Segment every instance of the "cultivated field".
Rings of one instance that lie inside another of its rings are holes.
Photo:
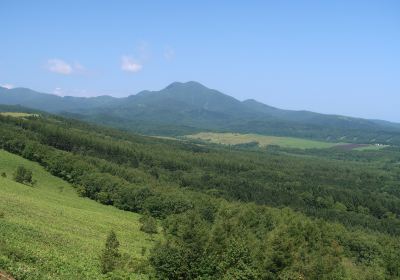
[[[286,137],[268,136],[256,134],[225,133],[202,132],[191,135],[186,135],[185,138],[199,140],[217,144],[230,145],[242,145],[247,144],[252,145],[256,145],[260,147],[266,147],[270,145],[275,145],[287,148],[310,149],[316,149],[333,148],[333,147],[345,150],[356,150],[360,151],[365,150],[378,150],[388,146],[386,145],[360,144],[344,143],[338,143],[318,141],[291,137]]]
[[[36,117],[40,116],[38,114],[34,114],[19,112],[0,112],[0,115],[14,117],[20,118],[29,117]]]
[[[121,245],[121,252],[130,263],[128,269],[134,269],[141,266],[146,260],[150,248],[159,237],[147,235],[139,230],[140,225],[139,220],[140,215],[119,210],[111,206],[106,206],[85,198],[79,197],[71,186],[64,181],[49,174],[39,165],[7,152],[0,150],[0,174],[6,172],[6,177],[0,175],[0,271],[6,271],[17,279],[103,279],[99,267],[99,257],[107,235],[112,228],[116,233]],[[17,183],[12,180],[12,174],[20,164],[33,171],[33,178],[38,181],[34,187]],[[132,274],[131,278],[122,279],[148,279],[140,274]]]
[[[335,146],[340,143],[333,143],[318,141],[297,138],[289,137],[285,137],[267,136],[255,134],[224,133],[217,133],[203,132],[198,134],[190,135],[185,136],[191,139],[196,139],[218,144],[231,145],[245,144],[248,143],[257,142],[259,147],[265,147],[269,145],[276,145],[287,148],[298,148],[302,149],[319,148],[330,148]]]

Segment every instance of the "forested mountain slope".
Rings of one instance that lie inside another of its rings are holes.
[[[400,199],[399,174],[400,150],[394,146],[380,151],[347,152],[326,149],[321,151],[275,149],[263,151],[230,150],[221,148],[135,135],[119,131],[52,116],[34,116],[21,118],[0,116],[0,147],[12,153],[20,155],[43,166],[48,172],[73,184],[80,195],[125,210],[149,215],[161,219],[164,230],[163,241],[150,252],[150,262],[155,278],[163,279],[398,279],[400,275]]]
[[[400,144],[400,125],[388,122],[314,113],[315,112],[284,110],[272,107],[253,100],[240,101],[216,90],[210,89],[196,82],[180,83],[176,82],[159,91],[145,91],[123,98],[116,98],[108,96],[102,96],[90,98],[74,97],[62,97],[54,95],[39,93],[28,89],[20,88],[10,89],[0,88],[0,104],[19,105],[106,125],[147,134],[162,135],[180,135],[207,130],[265,134],[270,135],[291,136],[332,141],[340,141],[365,143]]]

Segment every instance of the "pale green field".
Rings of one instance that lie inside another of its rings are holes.
[[[0,270],[7,271],[17,279],[103,279],[100,273],[98,257],[103,248],[106,237],[111,229],[115,231],[121,245],[121,253],[129,255],[126,259],[131,259],[132,263],[127,269],[133,270],[145,262],[150,248],[159,237],[158,235],[152,237],[140,231],[139,215],[134,213],[122,211],[110,206],[102,205],[92,200],[79,197],[68,183],[49,174],[39,165],[7,152],[0,150],[0,173],[6,172],[7,178],[0,177]],[[12,180],[12,174],[19,164],[33,171],[33,177],[37,180],[37,184],[33,187],[17,183]],[[122,279],[147,279],[145,275],[139,274],[131,274],[131,278]],[[146,252],[142,256],[142,248],[147,248]]]
[[[39,116],[38,114],[34,114],[19,112],[0,112],[0,115],[14,117],[20,117],[18,118],[29,117],[33,116],[35,117]]]
[[[203,132],[198,134],[190,135],[185,136],[191,139],[197,139],[213,143],[228,145],[232,145],[243,144],[253,142],[258,142],[259,147],[265,147],[269,145],[278,145],[282,147],[289,148],[298,148],[302,149],[317,148],[330,148],[339,144],[346,144],[344,143],[333,143],[303,139],[298,138],[286,137],[267,136],[254,134],[225,133],[219,133]]]

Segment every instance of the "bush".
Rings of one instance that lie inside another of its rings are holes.
[[[7,176],[5,172],[1,172],[1,177],[6,178]]]
[[[25,184],[29,184],[33,185],[35,183],[32,179],[32,171],[27,169],[23,166],[18,166],[18,167],[15,173],[14,174],[14,180],[19,183]]]
[[[140,228],[140,230],[146,233],[150,234],[154,234],[158,233],[157,224],[157,223],[156,219],[148,214],[144,214],[140,219],[140,221],[142,224]]]

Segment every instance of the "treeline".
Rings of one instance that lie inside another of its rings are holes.
[[[188,211],[182,214],[168,217],[164,222],[166,240],[155,248],[150,260],[156,270],[159,279],[266,279],[327,279],[396,279],[400,276],[399,265],[399,244],[384,235],[368,235],[361,231],[349,232],[337,224],[328,224],[320,220],[312,221],[287,209],[277,210],[250,204],[222,203],[212,221],[195,211]]]
[[[73,184],[81,195],[125,210],[148,214],[163,219],[166,241],[158,245],[152,254],[151,263],[155,269],[157,277],[163,279],[300,279],[359,279],[356,275],[365,275],[365,279],[393,279],[400,277],[399,222],[400,206],[398,193],[389,191],[397,185],[396,176],[391,170],[375,169],[369,166],[315,157],[284,156],[266,152],[227,151],[223,149],[211,149],[191,144],[132,135],[114,130],[91,126],[83,123],[51,117],[24,119],[0,117],[0,147],[41,164],[53,174]],[[275,210],[262,205],[277,207],[289,207],[309,215],[344,224],[348,229],[336,224],[329,224],[321,220],[312,220],[289,209]],[[242,202],[255,202],[257,205]]]
[[[361,164],[315,157],[311,160],[306,157],[296,157],[266,152],[255,152],[216,150],[179,142],[132,135],[110,129],[104,130],[98,127],[92,127],[80,122],[64,121],[60,118],[50,120],[44,119],[21,120],[9,118],[8,122],[21,129],[24,135],[44,145],[53,147],[59,150],[70,152],[77,157],[76,161],[84,159],[86,163],[101,168],[101,171],[123,178],[131,183],[169,186],[200,191],[230,200],[235,200],[279,207],[289,206],[306,214],[340,222],[348,226],[360,226],[393,234],[400,234],[400,197],[397,170],[379,168],[373,165]],[[116,191],[112,192],[108,188],[102,189],[98,183],[96,188],[85,185],[84,194],[92,198],[101,197],[110,203],[119,199],[103,198],[109,196],[115,196]],[[115,190],[126,189],[126,187],[114,187]],[[68,156],[60,156],[59,162]],[[70,167],[71,171],[82,167]]]

